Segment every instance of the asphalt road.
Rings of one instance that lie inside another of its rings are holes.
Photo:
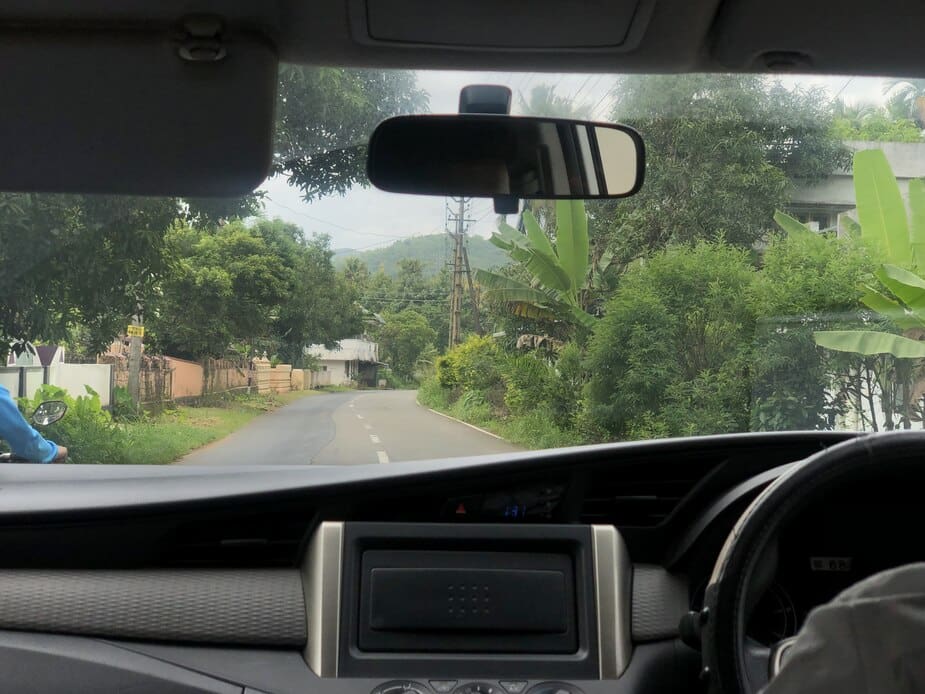
[[[415,391],[361,391],[315,395],[303,398],[274,412],[259,417],[226,438],[195,451],[178,462],[193,465],[382,464],[413,460],[519,451],[519,447],[433,412],[417,404]]]

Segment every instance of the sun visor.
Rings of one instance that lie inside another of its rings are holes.
[[[11,30],[0,32],[0,191],[20,191],[195,196],[232,196],[252,191],[267,175],[271,161],[273,119],[277,78],[277,58],[272,46],[258,34],[225,35],[220,26],[201,21],[184,30],[52,33]]]
[[[469,50],[594,51],[618,52],[632,49],[638,44],[650,16],[653,0],[532,0],[526,13],[524,4],[482,0],[350,0],[351,29],[355,40],[367,44],[384,44]]]

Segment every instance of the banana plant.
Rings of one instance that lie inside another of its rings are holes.
[[[877,246],[886,262],[873,273],[879,284],[863,283],[861,301],[864,306],[886,318],[903,331],[903,335],[873,330],[816,331],[813,338],[818,345],[832,350],[866,355],[889,354],[899,358],[925,358],[925,343],[918,338],[925,334],[925,280],[914,271],[925,269],[925,182],[916,178],[909,183],[909,211],[908,215],[896,179],[882,150],[865,150],[854,153],[854,183],[861,238]],[[814,233],[809,228],[785,214],[777,212],[774,220],[789,234]]]
[[[583,309],[582,300],[589,283],[589,254],[588,221],[583,202],[575,200],[556,201],[556,223],[555,244],[548,238],[531,211],[527,210],[523,213],[525,235],[502,221],[490,240],[493,244],[506,251],[513,260],[523,266],[531,276],[531,281],[527,283],[496,273],[479,269],[475,275],[486,296],[505,302],[514,314],[523,317],[566,321],[590,328],[594,326],[596,318]]]

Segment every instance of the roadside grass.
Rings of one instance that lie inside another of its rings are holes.
[[[492,432],[509,442],[530,449],[541,449],[579,445],[585,443],[576,432],[562,430],[554,424],[552,415],[544,404],[523,415],[498,414],[487,401],[477,393],[467,392],[453,402],[451,392],[441,387],[432,379],[424,382],[418,391],[417,397],[420,404]]]
[[[139,421],[120,424],[126,436],[127,444],[122,451],[124,464],[167,464],[173,462],[199,447],[223,438],[243,426],[256,417],[302,398],[323,395],[317,391],[305,390],[280,394],[262,395],[243,395],[230,398],[216,399],[212,403],[196,406],[182,405],[144,418]]]
[[[327,386],[322,386],[315,390],[322,392],[336,393],[343,392],[350,392],[358,390],[352,387],[341,385],[331,385]]]

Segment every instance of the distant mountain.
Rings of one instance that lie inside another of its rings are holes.
[[[393,276],[397,274],[399,260],[407,258],[413,258],[421,261],[426,275],[436,275],[444,265],[452,261],[453,243],[452,238],[446,234],[433,234],[402,239],[386,247],[363,251],[357,251],[350,249],[336,249],[334,256],[335,267],[342,268],[348,258],[355,257],[365,262],[371,273],[376,273],[381,267],[387,275]],[[508,256],[481,236],[471,236],[466,238],[470,264],[472,268],[488,269],[501,266],[508,262]]]

